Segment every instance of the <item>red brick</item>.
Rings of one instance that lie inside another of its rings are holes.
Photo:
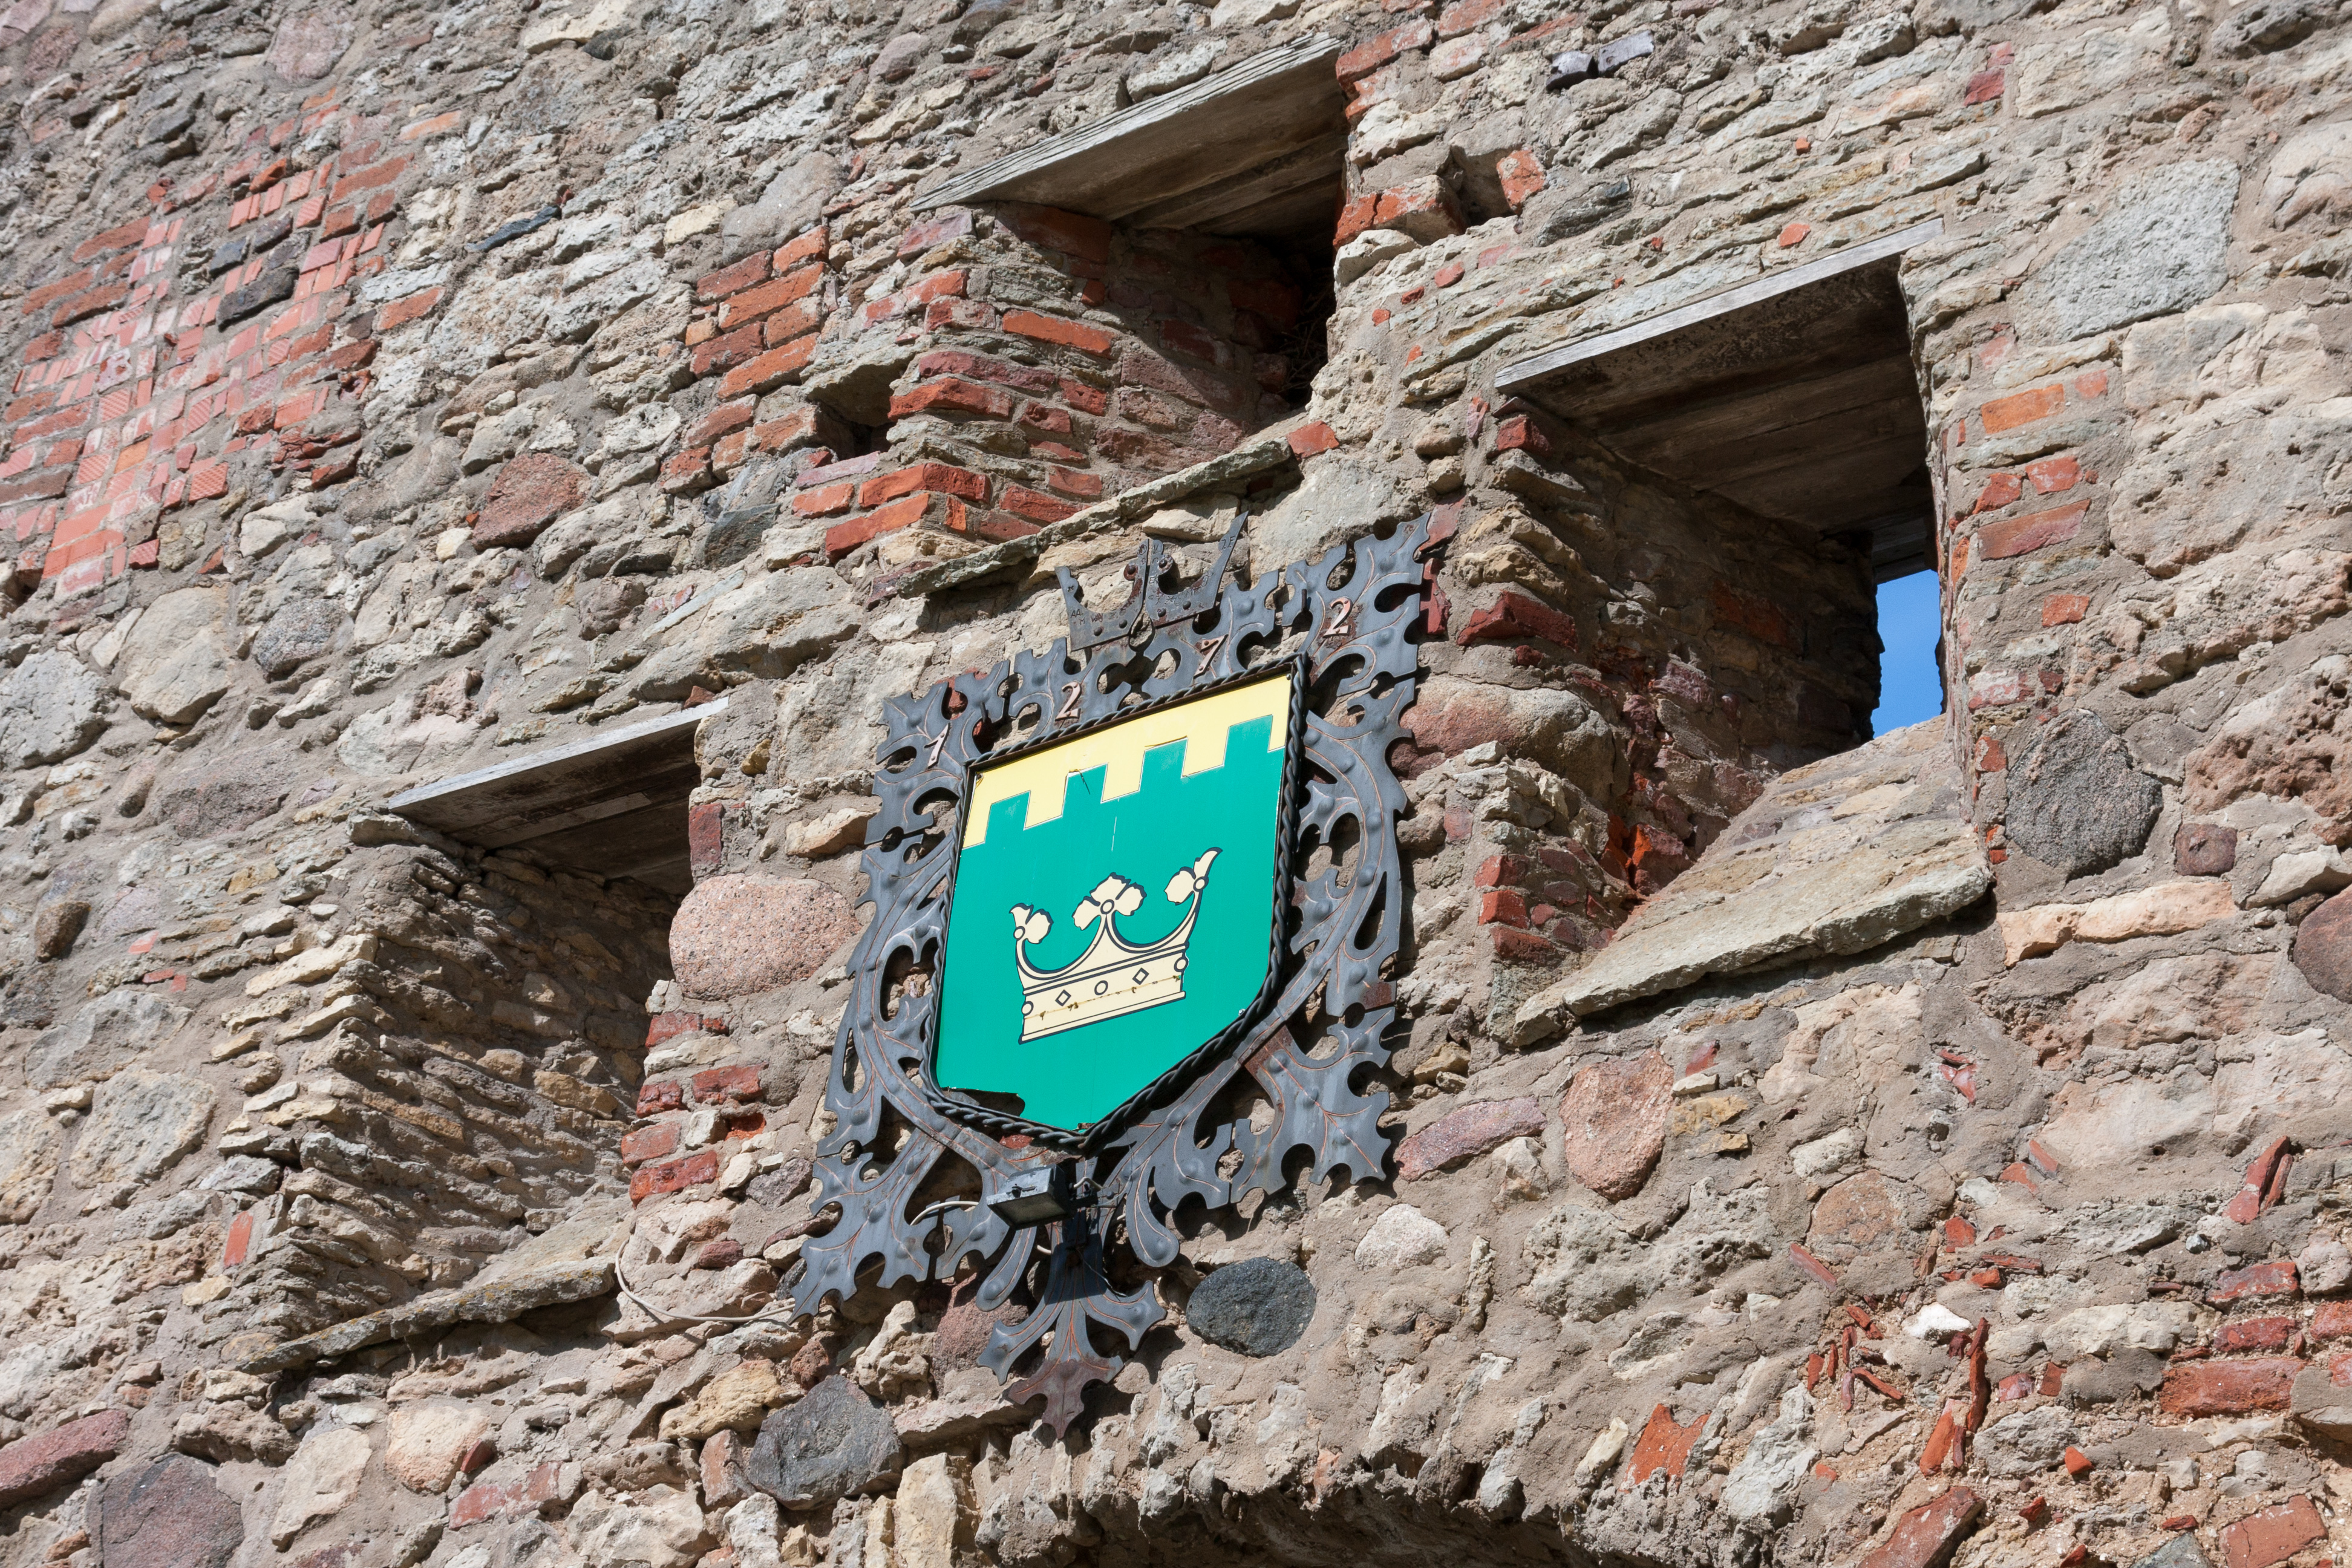
[[[1498,421],[1496,427],[1496,446],[1498,451],[1523,450],[1538,458],[1547,458],[1551,448],[1550,439],[1540,425],[1526,415],[1514,415]]]
[[[556,518],[578,506],[586,496],[587,476],[573,464],[551,453],[529,453],[512,459],[502,468],[483,501],[471,535],[478,548],[517,547],[527,543]]]
[[[1092,354],[1104,354],[1118,341],[1114,333],[1090,324],[1022,310],[1005,312],[1002,324],[1005,331],[1035,340],[1075,347]]]
[[[640,1166],[631,1175],[631,1196],[633,1204],[642,1202],[646,1197],[716,1181],[719,1170],[717,1151],[704,1150],[685,1157]]]
[[[2038,494],[2047,494],[2060,492],[2071,489],[2081,478],[2081,468],[2077,459],[2069,455],[2042,458],[2027,465],[2026,474]]]
[[[1398,1147],[1397,1173],[1399,1181],[1415,1180],[1447,1170],[1491,1151],[1517,1137],[1542,1138],[1548,1120],[1539,1101],[1531,1096],[1462,1106],[1406,1138]]]
[[[1982,405],[1979,411],[1984,430],[1990,434],[2015,428],[2057,413],[2063,405],[2063,386],[2055,383],[1992,401]]]
[[[339,205],[355,193],[393,184],[409,164],[405,156],[388,160],[343,176],[335,183],[329,201]]]
[[[857,492],[857,505],[870,508],[923,489],[955,495],[974,502],[986,500],[987,479],[978,473],[942,463],[928,462],[880,474],[864,481]]]
[[[750,1065],[734,1065],[698,1072],[690,1080],[695,1100],[707,1104],[724,1100],[741,1101],[757,1099],[761,1091],[761,1076],[758,1067]]]
[[[732,369],[757,357],[763,348],[759,324],[755,321],[726,334],[710,338],[695,347],[690,357],[689,365],[692,374],[698,377]]]
[[[58,468],[24,479],[0,484],[0,506],[20,500],[50,499],[64,495],[74,482],[74,470],[68,468]]]
[[[730,330],[740,322],[763,316],[808,296],[823,279],[824,268],[820,266],[808,266],[758,287],[748,289],[727,299],[719,310],[718,324],[722,331]]]
[[[711,487],[717,481],[710,468],[710,447],[695,447],[681,450],[662,462],[659,472],[659,486],[667,493],[676,495],[698,493]]]
[[[1098,416],[1106,412],[1108,403],[1108,395],[1107,390],[1066,377],[1058,378],[1055,394],[1061,401],[1084,413]]]
[[[2223,1216],[2239,1225],[2251,1224],[2269,1205],[2264,1201],[2273,1184],[2278,1182],[2281,1164],[2291,1163],[2290,1140],[2282,1137],[2273,1140],[2248,1163],[2242,1174],[2242,1186],[2223,1210]]]
[[[1924,1475],[1931,1475],[1941,1469],[1949,1455],[1957,1434],[1957,1427],[1952,1409],[1948,1405],[1939,1414],[1917,1462],[1918,1471]]]
[[[1514,212],[1518,211],[1528,200],[1547,187],[1547,175],[1540,159],[1532,150],[1522,148],[1506,153],[1496,163],[1496,171],[1507,201]]]
[[[0,1447],[0,1507],[6,1507],[63,1489],[113,1458],[128,1438],[131,1417],[127,1410],[109,1409],[75,1420]]]
[[[1933,1500],[1903,1514],[1885,1542],[1863,1561],[1860,1568],[1935,1568],[1947,1560],[1981,1511],[1982,1504],[1976,1495],[1966,1487],[1955,1487]]]
[[[893,419],[918,413],[971,414],[998,419],[1010,417],[1014,402],[1010,394],[997,387],[979,385],[951,375],[919,383],[914,388],[893,395],[889,414]]]
[[[703,276],[696,282],[698,299],[707,301],[723,299],[767,279],[770,275],[771,265],[769,253],[762,251],[754,253],[731,265]]]
[[[1561,956],[1561,951],[1538,933],[1502,924],[1486,927],[1494,954],[1500,960],[1516,963],[1556,963]]]
[[[753,400],[747,398],[718,405],[697,424],[686,437],[688,445],[702,445],[715,440],[719,437],[748,426],[754,421],[756,405]]]
[[[1002,542],[1033,535],[1040,531],[1039,526],[1001,511],[986,512],[967,512],[961,502],[950,500],[947,504],[950,510],[941,518],[945,526],[992,542]]]
[[[2268,1568],[2289,1558],[2305,1547],[2326,1539],[2326,1529],[2309,1496],[2297,1494],[2284,1504],[2257,1512],[2223,1529],[2221,1539],[2224,1568]]]
[[[1322,421],[1315,421],[1289,432],[1286,439],[1293,455],[1301,458],[1334,449],[1339,443],[1331,426]]]
[[[1032,403],[1023,406],[1018,416],[1019,423],[1031,429],[1055,434],[1068,435],[1074,433],[1074,421],[1067,411],[1042,403]]]
[[[814,333],[769,350],[730,372],[721,381],[719,391],[722,397],[733,397],[748,393],[764,393],[774,389],[807,365],[818,340]]]
[[[724,1429],[705,1441],[699,1456],[699,1470],[704,1507],[711,1509],[726,1509],[748,1496],[749,1487],[743,1472],[747,1450],[742,1436]]]
[[[679,1139],[679,1124],[670,1121],[631,1131],[623,1137],[620,1147],[621,1159],[625,1164],[633,1166],[667,1156],[676,1151]]]
[[[1057,521],[1075,513],[1079,508],[1019,485],[1007,484],[1000,502],[1003,508],[1031,521],[1042,524]]]
[[[2168,1367],[2159,1395],[2160,1407],[2168,1414],[2185,1416],[2244,1414],[2257,1410],[2287,1410],[2291,1387],[2305,1363],[2291,1356],[2236,1361],[2201,1361]]]
[[[635,1110],[636,1116],[643,1118],[664,1111],[681,1109],[685,1104],[686,1089],[684,1084],[676,1080],[647,1080],[640,1086]]]
[[[1481,892],[1477,919],[1479,924],[1501,924],[1524,927],[1530,923],[1525,896],[1515,889],[1496,888]]]
[[[758,423],[751,429],[752,445],[759,450],[769,452],[788,450],[797,445],[820,443],[825,438],[820,432],[821,418],[829,423],[819,409],[803,407],[777,419]]]
[[[314,388],[279,405],[275,409],[272,423],[274,428],[281,431],[294,428],[303,424],[325,406],[327,396],[324,388]]]
[[[1066,468],[1056,467],[1049,468],[1046,482],[1048,488],[1062,494],[1085,500],[1099,499],[1104,491],[1104,481],[1102,476]]]
[[[1427,48],[1437,35],[1433,24],[1425,19],[1410,22],[1370,37],[1340,56],[1335,68],[1340,80],[1351,83],[1392,61],[1407,51]]]
[[[513,1517],[534,1511],[560,1499],[562,1492],[559,1466],[551,1460],[535,1468],[520,1481],[512,1483],[478,1483],[463,1491],[450,1509],[449,1528],[460,1529],[497,1518]]]
[[[1451,188],[1432,178],[1411,186],[1380,192],[1372,226],[1403,229],[1418,233],[1423,239],[1435,237],[1429,230],[1458,235],[1466,226],[1459,204]]]
[[[996,330],[999,321],[994,308],[983,301],[954,298],[944,298],[930,301],[924,309],[922,325],[927,331],[989,331]]]
[[[100,286],[65,300],[51,316],[52,327],[61,327],[113,308],[128,298],[131,286],[123,281]]]
[[[1379,195],[1375,193],[1351,198],[1343,207],[1335,226],[1334,247],[1343,246],[1374,226],[1379,212]]]
[[[1523,879],[1528,868],[1528,862],[1521,857],[1513,855],[1495,855],[1482,863],[1474,877],[1474,886],[1480,889],[1498,888],[1517,884]]]
[[[962,268],[950,268],[929,273],[897,293],[867,303],[861,310],[861,318],[870,322],[892,319],[917,306],[963,295],[970,275]]]
[[[1139,347],[1121,355],[1116,374],[1123,385],[1146,387],[1208,408],[1238,413],[1245,401],[1255,401],[1254,392],[1247,400],[1230,382],[1206,369],[1183,365]]]
[[[2007,507],[2018,500],[2023,491],[2023,482],[2018,475],[1998,471],[1988,479],[1972,510],[1975,514]]]
[[[804,517],[815,517],[830,515],[849,510],[855,504],[856,486],[850,480],[804,490],[794,496],[792,504],[794,514]]]
[[[970,234],[972,228],[972,219],[970,211],[951,207],[933,217],[910,226],[901,239],[897,254],[901,258],[910,258],[951,239]]]
[[[1004,222],[1018,237],[1031,245],[1061,252],[1097,264],[1108,262],[1113,229],[1109,224],[1100,219],[1048,206],[1010,203],[998,210]]]
[[[81,291],[100,280],[96,269],[86,268],[65,276],[28,291],[19,308],[21,312],[28,315],[36,312],[60,300],[66,299]]]
[[[823,314],[815,300],[803,300],[765,316],[760,322],[764,343],[771,347],[781,346],[817,331],[823,324]]]
[[[1510,10],[1511,0],[1457,0],[1442,10],[1436,23],[1436,37],[1443,38],[1455,37],[1502,17]]]
[[[2300,1293],[2294,1260],[2283,1258],[2217,1274],[2205,1300],[2217,1306],[2278,1297],[2293,1297]]]
[[[1627,1473],[1626,1490],[1661,1473],[1678,1480],[1683,1475],[1689,1456],[1706,1426],[1707,1413],[1702,1409],[1686,1427],[1676,1424],[1668,1406],[1662,1403],[1654,1408],[1636,1441]]]
[[[1580,642],[1573,618],[1516,592],[1506,592],[1491,605],[1474,613],[1456,637],[1462,647],[1483,641],[1514,641],[1533,639],[1551,642],[1572,650]]]
[[[1213,334],[1198,325],[1182,321],[1171,320],[1160,322],[1160,345],[1199,360],[1221,365],[1229,358],[1230,350]]]
[[[998,359],[990,355],[978,355],[953,348],[938,348],[915,361],[915,376],[926,382],[932,376],[963,376],[971,381],[989,381],[1029,393],[1048,393],[1059,384],[1066,394],[1073,384],[1048,367]]]
[[[436,136],[462,129],[467,121],[463,110],[454,110],[414,122],[403,129],[399,134],[399,141],[407,142]]]
[[[241,1267],[250,1256],[256,1225],[253,1210],[246,1210],[237,1214],[228,1226],[223,1254],[223,1268],[225,1271]]]
[[[2080,622],[2086,613],[2089,602],[2086,595],[2060,594],[2050,595],[2043,600],[2040,623],[2046,627]]]
[[[2003,95],[2005,84],[2005,73],[1998,68],[1975,73],[1968,81],[1964,96],[1964,104],[1972,105],[1999,99]]]
[[[836,561],[871,540],[921,521],[930,509],[931,498],[927,494],[917,494],[828,529],[824,540],[828,559]]]
[[[388,332],[425,315],[436,307],[444,292],[443,287],[437,285],[387,304],[378,311],[376,330],[379,333]]]
[[[1811,226],[1801,222],[1791,222],[1784,226],[1777,237],[1777,246],[1781,248],[1790,248],[1801,244],[1811,233]]]
[[[827,253],[828,229],[821,226],[802,235],[776,250],[771,259],[772,268],[779,273],[789,270],[801,262],[813,259],[820,259]]]
[[[2213,1352],[2223,1354],[2251,1351],[2283,1351],[2287,1348],[2296,1326],[2295,1319],[2284,1316],[2273,1315],[2225,1323],[2217,1331],[2212,1344]]]
[[[678,1011],[656,1014],[650,1021],[645,1045],[650,1049],[681,1035],[698,1033],[725,1035],[731,1032],[729,1023],[721,1016]]]
[[[2308,1334],[2315,1340],[2329,1340],[2352,1337],[2352,1300],[2334,1300],[2319,1304],[2308,1327]]]
[[[2030,552],[2074,537],[2088,509],[2088,502],[2079,502],[2070,506],[1984,526],[1974,536],[1977,550],[1988,560],[2005,559]]]
[[[139,218],[100,234],[80,243],[73,253],[72,259],[78,263],[86,262],[113,251],[135,247],[143,242],[147,226],[147,219]]]

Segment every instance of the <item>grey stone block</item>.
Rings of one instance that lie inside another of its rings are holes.
[[[1209,1275],[1192,1294],[1184,1312],[1188,1325],[1206,1341],[1254,1358],[1274,1355],[1296,1343],[1312,1318],[1318,1298],[1312,1281],[1303,1269],[1276,1258],[1255,1257],[1221,1268]]]
[[[2070,878],[2109,868],[2143,848],[2161,806],[2158,783],[2135,767],[2126,745],[2095,714],[2080,710],[2053,721],[2034,749],[2010,768],[2007,832],[2011,843]]]
[[[793,1510],[824,1509],[898,1472],[901,1457],[900,1440],[891,1416],[846,1379],[836,1375],[825,1378],[797,1403],[771,1414],[764,1421],[744,1467],[749,1483]]]
[[[2189,307],[2208,298],[2225,282],[2228,226],[2239,186],[2239,173],[2232,163],[2217,161],[2171,164],[2126,184],[2105,217],[2064,247],[2043,272],[2043,288],[2061,339],[2075,339]]]

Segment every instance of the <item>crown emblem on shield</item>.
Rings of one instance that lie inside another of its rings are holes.
[[[1015,955],[1023,994],[1023,1041],[1034,1039],[1181,999],[1188,949],[1199,913],[1199,897],[1219,849],[1212,847],[1173,874],[1163,892],[1169,902],[1186,906],[1181,921],[1165,937],[1147,944],[1131,943],[1117,931],[1117,919],[1135,914],[1147,900],[1142,887],[1114,873],[1106,877],[1073,911],[1080,927],[1099,923],[1094,939],[1080,958],[1059,970],[1042,970],[1031,963],[1026,949],[1045,940],[1053,928],[1051,915],[1029,906],[1014,904]]]

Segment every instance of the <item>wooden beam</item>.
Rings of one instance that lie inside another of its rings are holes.
[[[1922,223],[1680,305],[1618,329],[1563,345],[1504,367],[1496,376],[1497,390],[1508,395],[1530,390],[1571,366],[1609,356],[1646,342],[1745,311],[1804,289],[1886,260],[1942,234],[1941,218],[1931,218]]]
[[[1328,37],[1310,37],[1264,52],[1233,68],[949,179],[917,196],[916,210],[988,199],[1034,202],[1115,220],[1263,166],[1344,129],[1345,93],[1333,68],[1345,46]]]
[[[1203,187],[1135,209],[1123,219],[1136,228],[1194,228],[1221,233],[1255,211],[1292,201],[1303,191],[1330,190],[1329,209],[1336,215],[1343,182],[1342,163],[1349,133],[1341,129],[1258,167],[1214,181]]]
[[[694,731],[703,721],[725,710],[727,699],[647,720],[404,792],[387,803],[392,811],[485,849],[527,844],[545,858],[609,877],[634,876],[676,891],[685,891],[687,805],[700,775],[694,756]]]

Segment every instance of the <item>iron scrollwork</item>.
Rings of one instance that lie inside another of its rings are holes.
[[[1059,1435],[1081,1414],[1086,1386],[1115,1377],[1123,1361],[1097,1346],[1097,1331],[1118,1336],[1131,1353],[1164,1314],[1147,1277],[1132,1290],[1114,1283],[1120,1250],[1148,1271],[1177,1259],[1176,1211],[1189,1199],[1213,1208],[1290,1185],[1292,1155],[1304,1150],[1309,1180],[1380,1178],[1387,1170],[1386,1096],[1362,1093],[1360,1079],[1387,1061],[1403,903],[1394,829],[1406,803],[1387,758],[1416,689],[1429,516],[1244,581],[1225,582],[1244,512],[1200,580],[1179,586],[1174,556],[1148,538],[1127,570],[1128,599],[1110,610],[1089,609],[1065,571],[1069,637],[887,703],[876,786],[880,802],[861,861],[874,913],[850,961],[851,993],[832,1058],[825,1102],[835,1122],[816,1147],[814,1209],[839,1208],[830,1229],[806,1239],[789,1291],[797,1310],[852,1295],[863,1276],[879,1287],[953,1278],[968,1258],[983,1271],[974,1299],[983,1310],[1003,1306],[1026,1284],[1034,1305],[1020,1321],[997,1324],[982,1357],[1017,1404],[1045,1396],[1044,1420]],[[1295,767],[1276,972],[1262,1006],[1103,1121],[1077,1134],[1035,1125],[938,1088],[929,1072],[940,964],[961,813],[973,770],[1008,753],[1280,666],[1297,660],[1304,696],[1292,722],[1302,764]],[[1077,1199],[1066,1217],[1019,1229],[973,1197],[1050,1162]],[[1250,1089],[1265,1098],[1271,1117],[1212,1113]]]

